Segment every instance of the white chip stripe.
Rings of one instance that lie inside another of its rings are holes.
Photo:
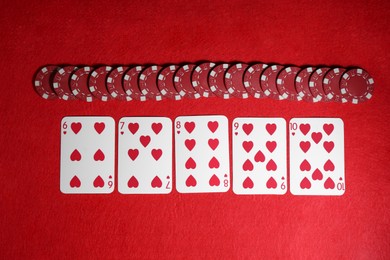
[[[112,68],[111,66],[110,66],[106,66],[105,68],[107,73],[108,72],[113,69]]]
[[[177,94],[176,93],[174,97],[175,99],[176,100],[181,100],[181,96]]]
[[[91,75],[93,78],[97,78],[95,77],[99,74],[95,71],[93,71]]]
[[[88,102],[92,102],[93,100],[93,98],[91,97],[86,97],[86,101]]]
[[[263,75],[261,77],[261,81],[266,81],[267,80],[267,76]]]
[[[368,93],[366,96],[367,99],[371,99],[372,95],[371,93]]]
[[[308,73],[309,71],[310,73],[314,70],[312,69],[314,68],[310,67],[306,69]]]
[[[69,98],[70,97],[66,94],[65,93],[62,97],[63,100],[68,100]]]
[[[84,71],[87,72],[89,72],[91,69],[91,67],[87,67],[89,66],[85,67],[84,66]]]
[[[209,68],[213,67],[217,64],[213,63],[210,63],[209,66]]]
[[[357,74],[360,75],[362,74],[362,69],[357,69]]]
[[[304,97],[305,96],[303,92],[302,91],[297,94],[301,97]]]
[[[140,99],[140,101],[146,101],[146,97],[145,96],[141,96]]]
[[[107,81],[108,83],[112,83],[113,82],[113,78],[109,77],[108,76]]]
[[[280,85],[282,84],[282,80],[281,79],[277,79],[277,84]]]
[[[250,85],[250,83],[246,81],[244,83],[244,87],[248,88]]]
[[[249,73],[251,74],[254,70],[251,66],[248,70]]]
[[[175,71],[176,70],[176,66],[174,65],[172,65],[168,68],[172,71]]]
[[[323,82],[324,84],[328,84],[329,82],[328,78],[324,78]]]
[[[117,91],[113,91],[111,94],[111,96],[113,96],[115,98],[118,96],[116,92]]]
[[[315,98],[316,100],[321,101],[322,99],[323,98],[319,95],[318,94]]]
[[[188,65],[184,65],[183,68],[184,71],[188,71],[189,70],[189,66]]]
[[[262,67],[264,69],[268,67],[268,64],[263,64]]]
[[[321,69],[317,69],[316,72],[316,73],[321,75],[322,74],[322,70]]]
[[[309,87],[314,87],[314,82],[310,81],[309,83]]]
[[[205,97],[209,97],[209,93],[208,92],[204,92],[203,95]]]
[[[255,93],[254,97],[256,98],[260,98],[262,96],[258,93]]]
[[[143,74],[141,74],[139,78],[141,80],[145,80],[146,76]]]
[[[241,69],[242,68],[242,64],[240,63],[236,65],[236,68]]]
[[[180,79],[178,76],[175,76],[174,78],[174,82],[177,82],[178,83]]]
[[[291,67],[288,67],[284,70],[288,73],[292,72],[291,71]]]
[[[228,94],[224,94],[223,97],[225,99],[229,99],[230,95]]]
[[[60,72],[58,73],[62,75],[65,74],[65,71],[62,67],[58,72]]]
[[[269,90],[265,90],[267,91],[264,91],[264,93],[267,97],[268,96],[271,94]]]
[[[215,77],[216,73],[215,71],[212,71],[210,74],[211,77]]]
[[[198,82],[196,81],[192,81],[192,85],[195,87],[199,86],[198,85]]]
[[[199,93],[195,93],[194,95],[195,99],[197,99],[201,97]]]
[[[216,87],[215,86],[211,86],[210,89],[213,93],[214,92],[216,91]]]
[[[161,101],[162,100],[162,96],[158,95],[157,94],[156,99],[157,101]]]
[[[346,94],[346,89],[345,88],[341,88],[340,90],[342,94]]]
[[[329,93],[328,93],[327,97],[328,99],[332,99],[333,98],[333,94]]]
[[[136,71],[141,71],[143,67],[141,66],[137,66],[136,69]]]
[[[200,72],[201,70],[200,66],[196,67],[195,70],[196,72]]]
[[[182,90],[178,93],[182,96],[185,96],[185,92]]]
[[[230,88],[229,87],[228,91],[230,94],[234,93],[234,89]]]
[[[59,86],[60,85],[56,82],[53,83],[53,88],[57,89]]]
[[[77,89],[73,89],[72,92],[75,96],[77,96],[79,92],[78,91]]]
[[[222,67],[223,68],[225,69],[229,67],[229,64],[223,64]]]
[[[142,94],[146,95],[147,93],[148,95],[148,91],[145,89],[143,89],[142,92]]]
[[[47,71],[48,73],[48,69],[45,67],[41,69],[42,72],[46,74]]]
[[[124,80],[128,81],[130,77],[128,76],[130,75],[125,75],[124,78]]]
[[[41,85],[41,81],[37,81],[39,80],[35,81],[34,85],[37,87]]]
[[[371,78],[368,79],[369,84],[374,84],[374,80]]]
[[[132,93],[132,91],[130,90],[126,90],[126,94],[129,95],[133,94]]]
[[[92,86],[89,87],[90,92],[95,92],[95,88]]]
[[[349,77],[349,76],[346,72],[343,76],[343,77],[346,81]]]
[[[271,70],[275,71],[276,69],[277,71],[277,65],[273,65],[271,68]]]
[[[297,82],[301,82],[302,80],[303,79],[299,76],[297,76],[295,81]]]
[[[103,101],[107,101],[108,99],[108,97],[106,96],[102,96],[101,100]]]
[[[152,71],[157,71],[157,66],[152,66]]]
[[[127,96],[125,97],[126,101],[131,101],[132,99],[133,98]]]
[[[163,89],[160,91],[162,95],[166,95],[167,93],[168,92],[164,89]]]
[[[338,68],[335,68],[334,71],[334,73],[338,74],[340,71]]]
[[[358,104],[359,100],[354,98],[352,100],[353,105],[354,104]]]
[[[118,67],[117,70],[119,72],[123,72],[123,67]]]
[[[225,78],[230,79],[232,77],[230,73],[227,72],[225,75]]]
[[[45,93],[41,96],[45,99],[48,99],[49,97],[49,95]]]
[[[75,81],[76,79],[77,81],[77,77],[78,78],[76,74],[73,74],[71,78],[71,79]]]
[[[243,96],[243,98],[248,98],[249,97],[247,93],[245,93],[241,96]]]
[[[282,95],[283,99],[285,99],[289,96],[285,93]]]
[[[164,80],[165,78],[166,77],[161,74],[159,74],[158,79],[159,80]]]
[[[299,96],[296,97],[298,101],[301,101],[303,99]]]

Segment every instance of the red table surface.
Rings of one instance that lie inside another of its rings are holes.
[[[389,193],[390,189],[389,101],[390,1],[115,1],[21,1],[13,0],[0,3],[0,22],[1,126],[0,257],[6,259],[83,259],[94,258],[117,259],[121,258],[150,259],[160,258],[217,259],[383,259],[390,257]],[[288,120],[294,117],[341,117],[345,124],[345,149],[346,193],[340,197],[293,196],[289,193],[284,196],[237,196],[231,191],[220,194],[180,194],[174,190],[170,195],[121,195],[117,191],[109,195],[63,195],[59,188],[60,120],[66,115],[109,115],[117,121],[124,116],[169,116],[172,120],[179,115],[220,114],[226,115],[230,122],[236,117],[248,116],[263,117],[282,117]],[[251,98],[223,100],[216,98],[193,100],[151,102],[81,102],[47,101],[38,97],[32,88],[33,74],[44,64],[133,64],[198,62],[202,60],[278,63],[282,64],[360,66],[369,71],[375,80],[375,92],[372,100],[361,105],[326,103],[314,104]]]

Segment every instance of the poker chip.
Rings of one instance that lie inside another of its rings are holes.
[[[44,66],[39,70],[35,76],[34,85],[35,90],[38,94],[38,95],[44,99],[51,100],[56,99],[58,98],[52,86],[51,82],[52,78],[51,78],[53,73],[57,71],[60,68],[56,66]]]
[[[286,99],[294,101],[301,101],[302,99],[298,94],[296,89],[295,86],[295,79],[297,74],[300,70],[300,68],[298,67],[292,66],[290,67],[286,67],[282,70],[280,72],[277,77],[276,84],[277,82],[277,87],[279,94],[284,98],[282,99]]]
[[[244,87],[243,78],[246,69],[247,69],[248,65],[243,63],[238,63],[229,67],[225,74],[225,85],[229,93],[233,96],[241,98],[248,98],[248,93]]]
[[[115,99],[123,101],[131,101],[132,99],[124,90],[122,83],[122,79],[123,75],[128,68],[129,67],[120,66],[116,68],[111,70],[111,71],[108,75],[106,82],[107,89],[111,96]]]
[[[266,96],[277,100],[282,100],[285,98],[281,95],[280,95],[276,85],[276,80],[277,76],[279,73],[284,67],[280,65],[274,65],[267,67],[263,72],[260,78],[260,84],[263,91]]]
[[[310,76],[315,69],[314,67],[307,67],[299,71],[295,79],[295,87],[298,94],[304,101],[311,103],[313,103],[317,102],[317,101],[313,96],[310,91],[309,86],[309,80]]]
[[[265,95],[260,85],[260,77],[262,73],[268,66],[267,64],[259,63],[258,63],[248,67],[244,74],[243,83],[246,90],[250,95],[256,98],[261,98],[265,96]]]
[[[150,99],[159,101],[163,99],[162,95],[159,91],[157,84],[157,78],[159,71],[163,68],[160,66],[154,65],[148,67],[142,71],[139,77],[139,87],[143,95],[148,96],[146,97]]]
[[[340,82],[342,74],[347,70],[343,68],[336,68],[329,70],[325,75],[323,81],[323,86],[324,92],[327,98],[332,101],[337,102],[346,103],[347,99],[342,96],[340,88]]]
[[[225,74],[229,67],[229,64],[225,63],[216,66],[210,71],[209,78],[209,82],[210,90],[216,95],[214,96],[220,97],[225,99],[229,99],[230,98],[230,94],[226,88],[224,80]]]
[[[329,101],[329,100],[326,96],[323,86],[323,81],[325,74],[331,69],[326,67],[316,69],[310,76],[309,81],[309,89],[313,96],[317,101]]]
[[[174,76],[174,85],[178,93],[183,97],[189,98],[192,99],[197,99],[201,97],[201,96],[195,89],[192,84],[191,76],[192,72],[196,66],[195,64],[186,64],[179,68],[176,72]]]
[[[52,85],[54,90],[56,94],[60,99],[67,100],[75,100],[77,99],[73,94],[70,88],[69,83],[71,76],[74,71],[78,69],[76,66],[64,66],[66,67],[59,68],[55,73],[53,79]]]
[[[89,75],[92,70],[92,68],[88,66],[86,66],[76,70],[72,75],[70,81],[70,87],[74,96],[79,99],[86,102],[91,102],[95,99],[94,98],[90,91],[89,92],[88,83],[88,79]]]
[[[89,79],[89,89],[93,96],[102,101],[107,101],[112,99],[111,95],[108,91],[106,85],[107,78],[113,68],[110,66],[102,66],[98,68],[92,71],[92,72]]]
[[[143,101],[147,100],[147,98],[141,91],[138,84],[138,80],[141,73],[144,68],[143,66],[136,66],[126,71],[123,77],[123,88],[128,96],[135,100]]]
[[[192,84],[195,90],[202,96],[208,98],[206,97],[216,96],[211,92],[208,81],[208,76],[210,72],[212,69],[216,64],[211,62],[207,62],[199,65],[194,68],[192,75]]]
[[[176,91],[174,84],[173,78],[176,71],[179,67],[180,66],[175,65],[171,65],[166,67],[161,70],[158,76],[158,80],[157,85],[161,94],[166,97],[170,99],[179,100],[181,99],[181,95]]]
[[[340,89],[341,93],[345,99],[354,104],[358,104],[359,103],[364,102],[372,98],[374,87],[374,81],[370,74],[364,70],[360,68],[351,69],[346,71],[342,76],[340,83]]]

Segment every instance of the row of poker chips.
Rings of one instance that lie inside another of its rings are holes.
[[[245,98],[251,97],[260,98],[266,97],[278,100],[287,100],[311,102],[328,101],[357,104],[366,101],[372,97],[374,86],[374,80],[364,69],[358,68],[324,67],[316,67],[312,66],[304,67],[276,65],[270,65],[262,63],[249,64],[243,63],[233,63],[235,64],[206,62],[199,64],[171,65],[163,66],[156,65],[144,66],[101,66],[97,67],[85,66],[45,66],[39,69],[35,76],[34,85],[36,92],[44,99],[82,100],[88,102],[99,100],[104,101],[113,100],[132,101],[161,100],[165,98],[176,100],[184,98],[196,99],[202,97],[217,97],[228,99],[232,97]]]

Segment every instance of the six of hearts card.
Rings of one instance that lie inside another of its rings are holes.
[[[234,119],[231,126],[231,154],[229,138],[229,122],[225,116],[217,115],[205,116],[181,116],[176,118],[172,128],[172,119],[165,117],[125,117],[120,119],[117,130],[118,140],[118,191],[123,194],[169,194],[174,186],[179,193],[215,193],[228,192],[231,186],[234,193],[240,195],[283,195],[289,190],[294,195],[343,195],[345,190],[344,149],[344,122],[338,118],[292,118],[288,125],[288,139],[285,118],[275,118],[243,117]],[[64,117],[61,123],[61,146],[60,191],[65,194],[110,193],[115,189],[115,121],[110,117]],[[230,153],[232,157],[232,181],[230,177]]]

